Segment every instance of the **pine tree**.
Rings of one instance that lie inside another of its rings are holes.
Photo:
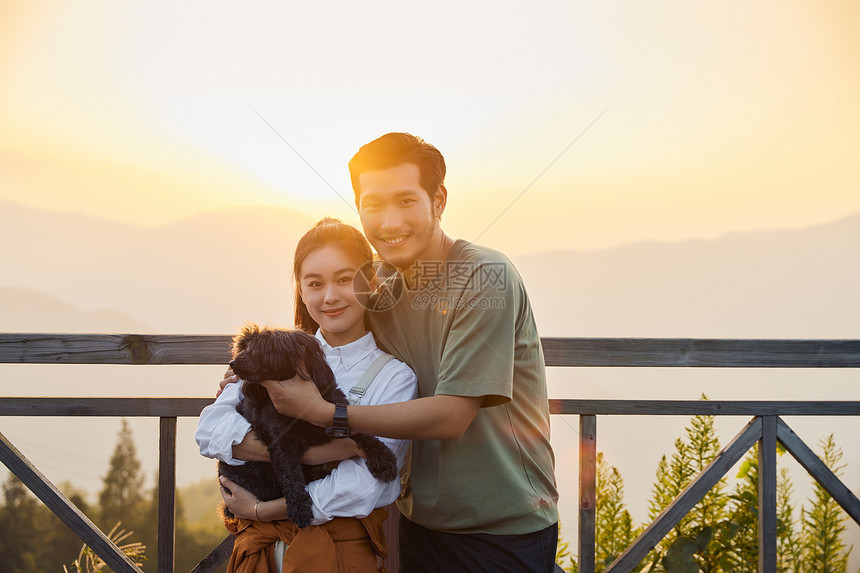
[[[802,543],[801,537],[796,530],[796,521],[794,517],[794,509],[791,499],[793,495],[793,486],[787,468],[781,468],[777,484],[777,516],[778,522],[777,545],[777,572],[782,573],[794,573],[801,571]]]
[[[848,553],[842,540],[842,535],[845,530],[845,516],[838,504],[834,501],[821,485],[815,482],[811,500],[811,508],[803,513],[803,530],[802,535],[804,571],[819,573],[842,573],[847,571]],[[837,476],[841,475],[845,465],[840,463],[843,456],[841,449],[837,447],[831,433],[821,444],[823,461]]]
[[[10,473],[3,487],[4,506],[0,512],[0,571],[14,573],[37,570],[41,534],[38,516],[39,502],[30,494],[25,486],[15,475]]]
[[[633,526],[632,519],[623,501],[624,489],[624,483],[620,473],[617,468],[608,464],[605,459],[604,455],[601,451],[597,457],[596,482],[596,506],[595,559],[596,571],[602,571],[618,557],[632,542],[639,535],[639,530]]]
[[[672,530],[645,561],[650,564],[648,571],[702,571],[708,573],[721,571],[720,561],[724,559],[718,539],[731,537],[734,533],[733,527],[726,523],[728,498],[725,492],[726,481],[723,477]],[[649,504],[649,518],[653,521],[719,453],[721,448],[714,426],[714,416],[694,416],[686,430],[686,439],[678,438],[675,442],[675,450],[669,460],[664,455],[658,464],[656,481]]]
[[[565,541],[562,535],[561,522],[559,522],[559,532],[555,562],[567,573],[578,573],[578,566],[576,558],[570,552],[569,543]]]
[[[758,559],[758,444],[755,444],[744,459],[737,477],[740,478],[731,497],[731,510],[729,522],[735,530],[730,543],[725,546],[725,552],[723,556],[723,566],[726,571],[736,571],[740,573],[753,573],[757,571]]]
[[[103,481],[103,487],[99,495],[100,513],[100,524],[103,530],[109,530],[118,522],[122,523],[123,530],[137,530],[144,507],[144,497],[143,490],[144,476],[141,471],[141,464],[137,456],[132,433],[127,421],[123,419],[116,446],[110,461],[109,469]]]

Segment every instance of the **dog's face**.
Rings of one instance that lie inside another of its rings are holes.
[[[335,385],[334,378],[317,339],[301,331],[271,328],[261,328],[254,324],[249,324],[234,339],[233,360],[229,363],[234,373],[245,382],[258,383],[267,380],[289,380],[298,374],[303,378],[313,380],[321,392]]]

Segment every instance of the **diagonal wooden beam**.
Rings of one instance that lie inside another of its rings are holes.
[[[641,561],[666,535],[719,481],[722,477],[762,436],[762,421],[757,417],[752,419],[716,457],[675,499],[635,541],[606,569],[604,573],[630,573]]]
[[[235,535],[229,535],[198,564],[190,573],[212,573],[229,558],[232,552],[235,540]]]
[[[856,523],[860,524],[860,501],[824,463],[791,429],[782,419],[777,420],[777,438],[808,473],[819,483]]]
[[[100,530],[73,504],[19,451],[0,432],[0,460],[58,517],[111,568],[118,573],[143,573],[140,569]]]

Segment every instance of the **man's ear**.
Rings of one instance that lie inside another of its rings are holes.
[[[433,199],[434,207],[434,217],[440,218],[444,211],[447,204],[447,190],[444,185],[440,185],[435,194]]]

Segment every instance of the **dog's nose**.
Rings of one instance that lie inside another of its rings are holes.
[[[229,369],[234,369],[235,361],[236,360],[231,360],[228,364],[228,366],[231,368]]]

